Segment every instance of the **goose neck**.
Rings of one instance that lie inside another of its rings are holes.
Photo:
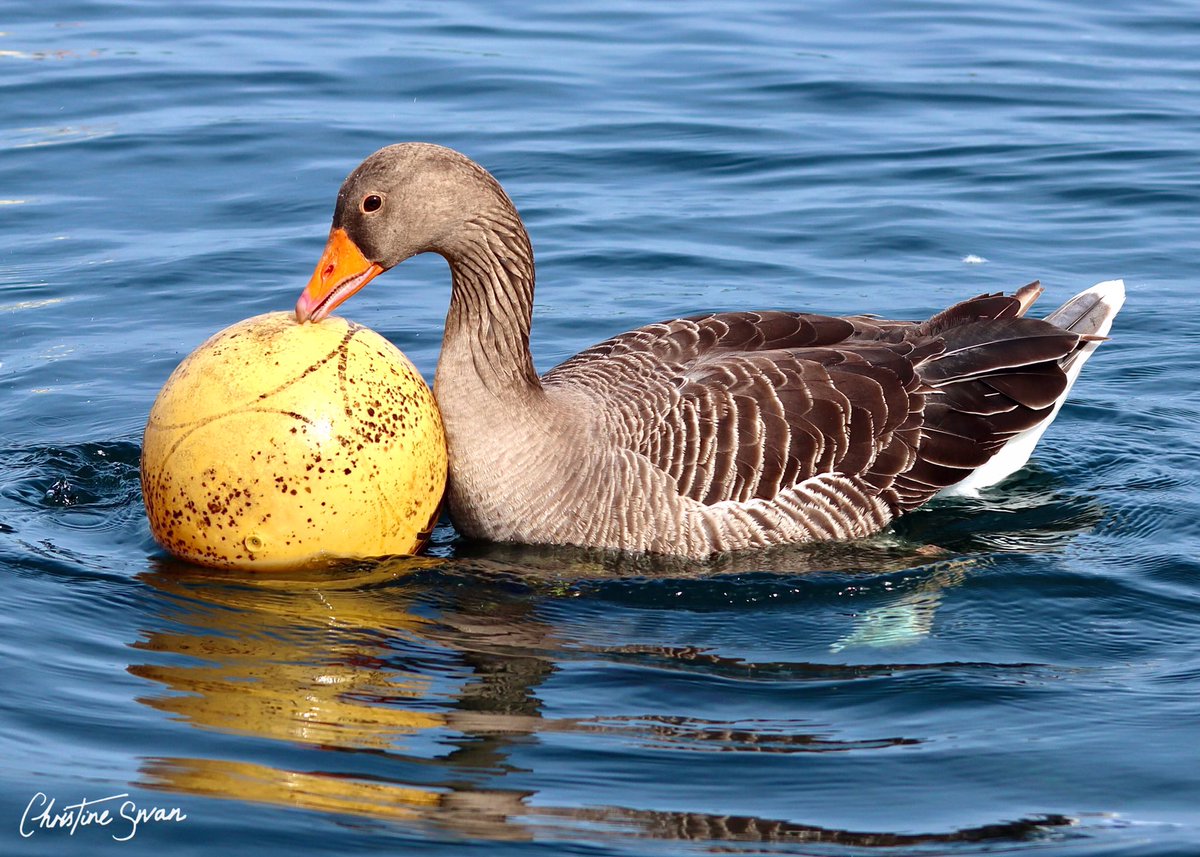
[[[493,393],[540,389],[529,348],[533,301],[534,271],[532,251],[526,232],[514,213],[512,217],[485,219],[472,222],[452,251],[445,254],[451,268],[452,292],[438,376],[469,376]]]

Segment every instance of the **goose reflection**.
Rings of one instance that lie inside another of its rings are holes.
[[[688,647],[588,644],[545,616],[541,608],[571,595],[582,582],[647,572],[642,559],[633,571],[614,556],[550,550],[512,554],[502,550],[449,560],[406,558],[281,578],[236,576],[164,562],[142,579],[158,591],[161,614],[134,647],[143,657],[128,670],[152,683],[143,703],[204,730],[250,737],[233,758],[171,756],[144,759],[139,786],[197,795],[234,799],[407,824],[433,825],[459,835],[493,840],[532,839],[604,829],[604,835],[677,840],[834,843],[883,846],[980,839],[1019,840],[1070,821],[1060,816],[1041,816],[966,829],[922,834],[839,830],[768,818],[657,811],[626,806],[551,806],[506,778],[522,772],[520,747],[552,733],[604,734],[654,750],[773,753],[866,752],[920,742],[901,735],[839,740],[830,728],[796,721],[723,723],[682,716],[547,718],[539,694],[546,680],[572,657],[673,666],[713,675],[755,673],[795,680],[848,680],[908,669],[904,664],[748,663]],[[966,570],[937,561],[922,576],[925,593],[957,584]],[[927,557],[922,550],[897,551],[894,546],[882,550],[899,563]]]

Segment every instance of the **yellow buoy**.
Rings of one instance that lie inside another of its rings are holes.
[[[370,329],[333,316],[317,324],[298,324],[291,313],[278,312],[247,319],[212,336],[174,370],[152,407],[144,437],[141,474],[144,500],[153,535],[167,550],[187,560],[216,567],[267,570],[305,564],[324,557],[362,557],[415,553],[424,545],[436,520],[447,473],[447,453],[441,418],[429,387],[403,353]]]

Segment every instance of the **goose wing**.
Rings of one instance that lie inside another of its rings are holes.
[[[545,383],[586,389],[604,415],[605,442],[639,453],[672,479],[681,495],[704,504],[769,500],[819,474],[837,474],[850,480],[864,497],[880,497],[896,512],[915,507],[985,463],[1009,438],[1044,419],[1067,381],[1059,363],[1079,345],[1080,337],[1042,321],[1019,317],[1032,301],[1030,286],[1013,296],[985,295],[962,302],[922,323],[777,312],[708,314],[651,325],[598,344],[546,374]]]
[[[910,466],[919,445],[924,395],[914,364],[942,347],[938,341],[914,342],[904,339],[905,324],[784,312],[741,312],[697,316],[645,327],[595,346],[546,374],[545,384],[570,384],[588,389],[605,410],[608,441],[638,453],[671,477],[681,495],[705,504],[775,498],[779,492],[822,472],[862,477],[876,494]]]

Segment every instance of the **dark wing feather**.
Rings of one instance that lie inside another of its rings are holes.
[[[910,356],[914,346],[872,322],[783,312],[710,314],[651,326],[601,343],[549,372],[542,382],[580,384],[602,391],[619,415],[608,424],[622,445],[643,455],[675,481],[680,494],[706,504],[730,500],[770,499],[807,478],[828,471],[870,476],[869,486],[885,487],[910,460],[917,443],[921,394]]]
[[[1010,372],[989,377],[986,382],[992,389],[1018,404],[1031,409],[1043,409],[1053,405],[1066,387],[1066,376],[1058,368],[1056,363],[1043,363],[1033,367],[1025,367],[1019,372]]]
[[[939,332],[945,349],[916,366],[920,377],[930,388],[925,409],[921,445],[914,465],[896,480],[895,489],[900,511],[920,505],[941,489],[961,481],[1019,433],[1032,428],[1049,416],[1056,401],[1068,383],[1061,364],[1080,346],[1080,337],[1044,321],[1014,316],[1007,312],[996,320],[964,320]]]
[[[544,384],[589,388],[604,410],[605,430],[617,445],[638,452],[675,481],[680,494],[706,504],[769,498],[819,473],[834,472],[857,478],[860,488],[883,498],[896,513],[917,506],[987,461],[1008,439],[1043,420],[1067,383],[1060,364],[1079,344],[1079,336],[1021,315],[1041,289],[1032,283],[1013,296],[983,295],[955,305],[921,324],[779,312],[710,314],[651,325],[598,344],[546,374]]]

